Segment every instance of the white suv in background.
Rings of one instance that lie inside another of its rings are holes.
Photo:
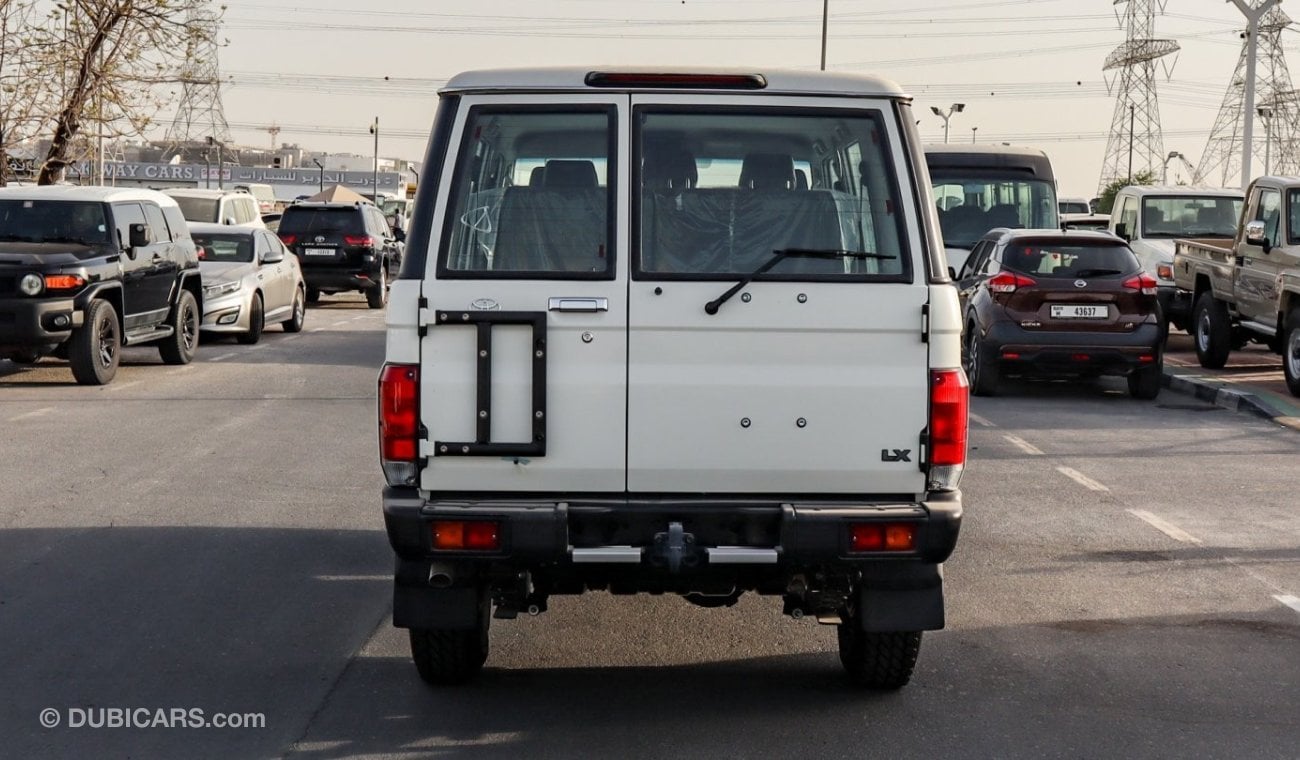
[[[257,199],[246,191],[232,191],[196,188],[169,188],[162,191],[175,199],[187,221],[244,227],[265,228]]]

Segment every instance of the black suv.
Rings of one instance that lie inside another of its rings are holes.
[[[322,293],[331,294],[346,291],[365,292],[370,309],[380,309],[386,304],[389,277],[400,266],[400,247],[384,216],[372,203],[298,202],[284,210],[277,231],[282,241],[299,259],[307,286],[308,303],[317,303]]]
[[[99,187],[48,186],[44,187],[0,188],[0,358],[31,364],[47,354],[67,359],[78,383],[100,385],[110,382],[117,371],[122,346],[157,341],[163,362],[184,365],[192,360],[198,341],[202,291],[196,249],[180,210],[171,198],[151,190]]]

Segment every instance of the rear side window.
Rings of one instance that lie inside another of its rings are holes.
[[[151,236],[154,242],[166,242],[172,239],[161,209],[151,203],[143,204],[147,222],[151,230]]]
[[[1287,195],[1288,201],[1288,243],[1292,245],[1300,244],[1300,191],[1294,190],[1290,190]]]
[[[167,223],[170,234],[173,241],[182,239],[189,236],[188,227],[179,209],[171,206],[167,206],[162,208],[163,215]]]
[[[1002,260],[1004,268],[1018,272],[1043,277],[1060,277],[1065,278],[1114,276],[1132,274],[1140,269],[1139,263],[1130,249],[1126,246],[1102,242],[1095,244],[1056,243],[1048,241],[1028,241],[1007,246],[1003,253]]]
[[[476,107],[469,112],[454,171],[450,209],[440,254],[439,278],[606,279],[613,278],[613,220],[614,112],[611,106],[573,107]]]
[[[308,232],[355,234],[359,235],[366,234],[365,223],[359,208],[347,207],[314,207],[294,206],[285,210],[280,222],[279,231],[285,233],[303,234]]]
[[[218,217],[220,202],[215,198],[205,198],[177,196],[173,198],[178,205],[184,218],[189,221],[197,222],[216,223],[221,221]]]
[[[637,208],[639,228],[635,274],[640,279],[730,279],[756,271],[781,250],[818,251],[828,258],[787,257],[760,278],[773,280],[910,279],[911,268],[902,225],[900,196],[881,113],[864,110],[642,106],[636,109],[633,141],[639,162]],[[858,256],[831,256],[836,252],[852,252]]]

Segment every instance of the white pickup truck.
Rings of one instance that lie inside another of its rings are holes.
[[[1192,304],[1185,291],[1180,292],[1175,285],[1173,271],[1176,238],[1193,238],[1226,244],[1233,237],[1241,210],[1243,195],[1239,190],[1188,186],[1127,186],[1117,193],[1111,213],[1110,231],[1127,240],[1145,270],[1157,279],[1157,294],[1164,322],[1178,329],[1189,329]]]
[[[1300,396],[1300,177],[1265,177],[1255,180],[1247,192],[1248,202],[1239,228],[1230,240],[1177,240],[1173,267],[1177,286],[1193,304],[1193,332],[1198,359],[1203,367],[1217,368],[1225,365],[1231,350],[1252,341],[1266,344],[1283,356],[1283,369],[1290,393]]]
[[[909,680],[924,631],[945,625],[941,565],[955,547],[963,508],[958,484],[966,459],[967,385],[960,363],[961,324],[908,96],[887,80],[840,73],[541,70],[470,72],[454,77],[442,92],[400,277],[392,286],[379,412],[384,517],[396,556],[393,624],[410,630],[412,656],[421,678],[434,685],[466,681],[485,664],[490,619],[543,612],[551,595],[600,590],[619,594],[674,593],[702,607],[731,606],[745,591],[781,597],[787,614],[838,626],[840,660],[854,682],[872,688],[897,689]]]

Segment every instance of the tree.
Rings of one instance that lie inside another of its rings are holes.
[[[34,64],[38,57],[38,46],[32,35],[33,19],[37,17],[36,0],[0,0],[0,186],[4,186],[10,178],[10,146],[20,143],[34,134],[45,120],[50,101],[48,89],[42,86],[42,79],[36,73]]]
[[[84,133],[88,125],[107,139],[144,132],[172,94],[164,89],[179,82],[178,65],[197,37],[211,33],[211,20],[225,10],[213,11],[208,0],[61,0],[49,21],[33,33],[36,70],[44,72],[43,83],[56,93],[57,102],[49,116],[50,143],[40,170],[38,184],[59,182],[67,165],[92,153],[90,136]],[[62,87],[51,81],[54,74],[60,75]]]
[[[1111,213],[1115,198],[1118,192],[1125,187],[1132,185],[1155,185],[1156,178],[1153,172],[1148,170],[1143,170],[1134,174],[1132,178],[1120,178],[1113,181],[1104,187],[1098,198],[1097,213],[1104,214]]]

